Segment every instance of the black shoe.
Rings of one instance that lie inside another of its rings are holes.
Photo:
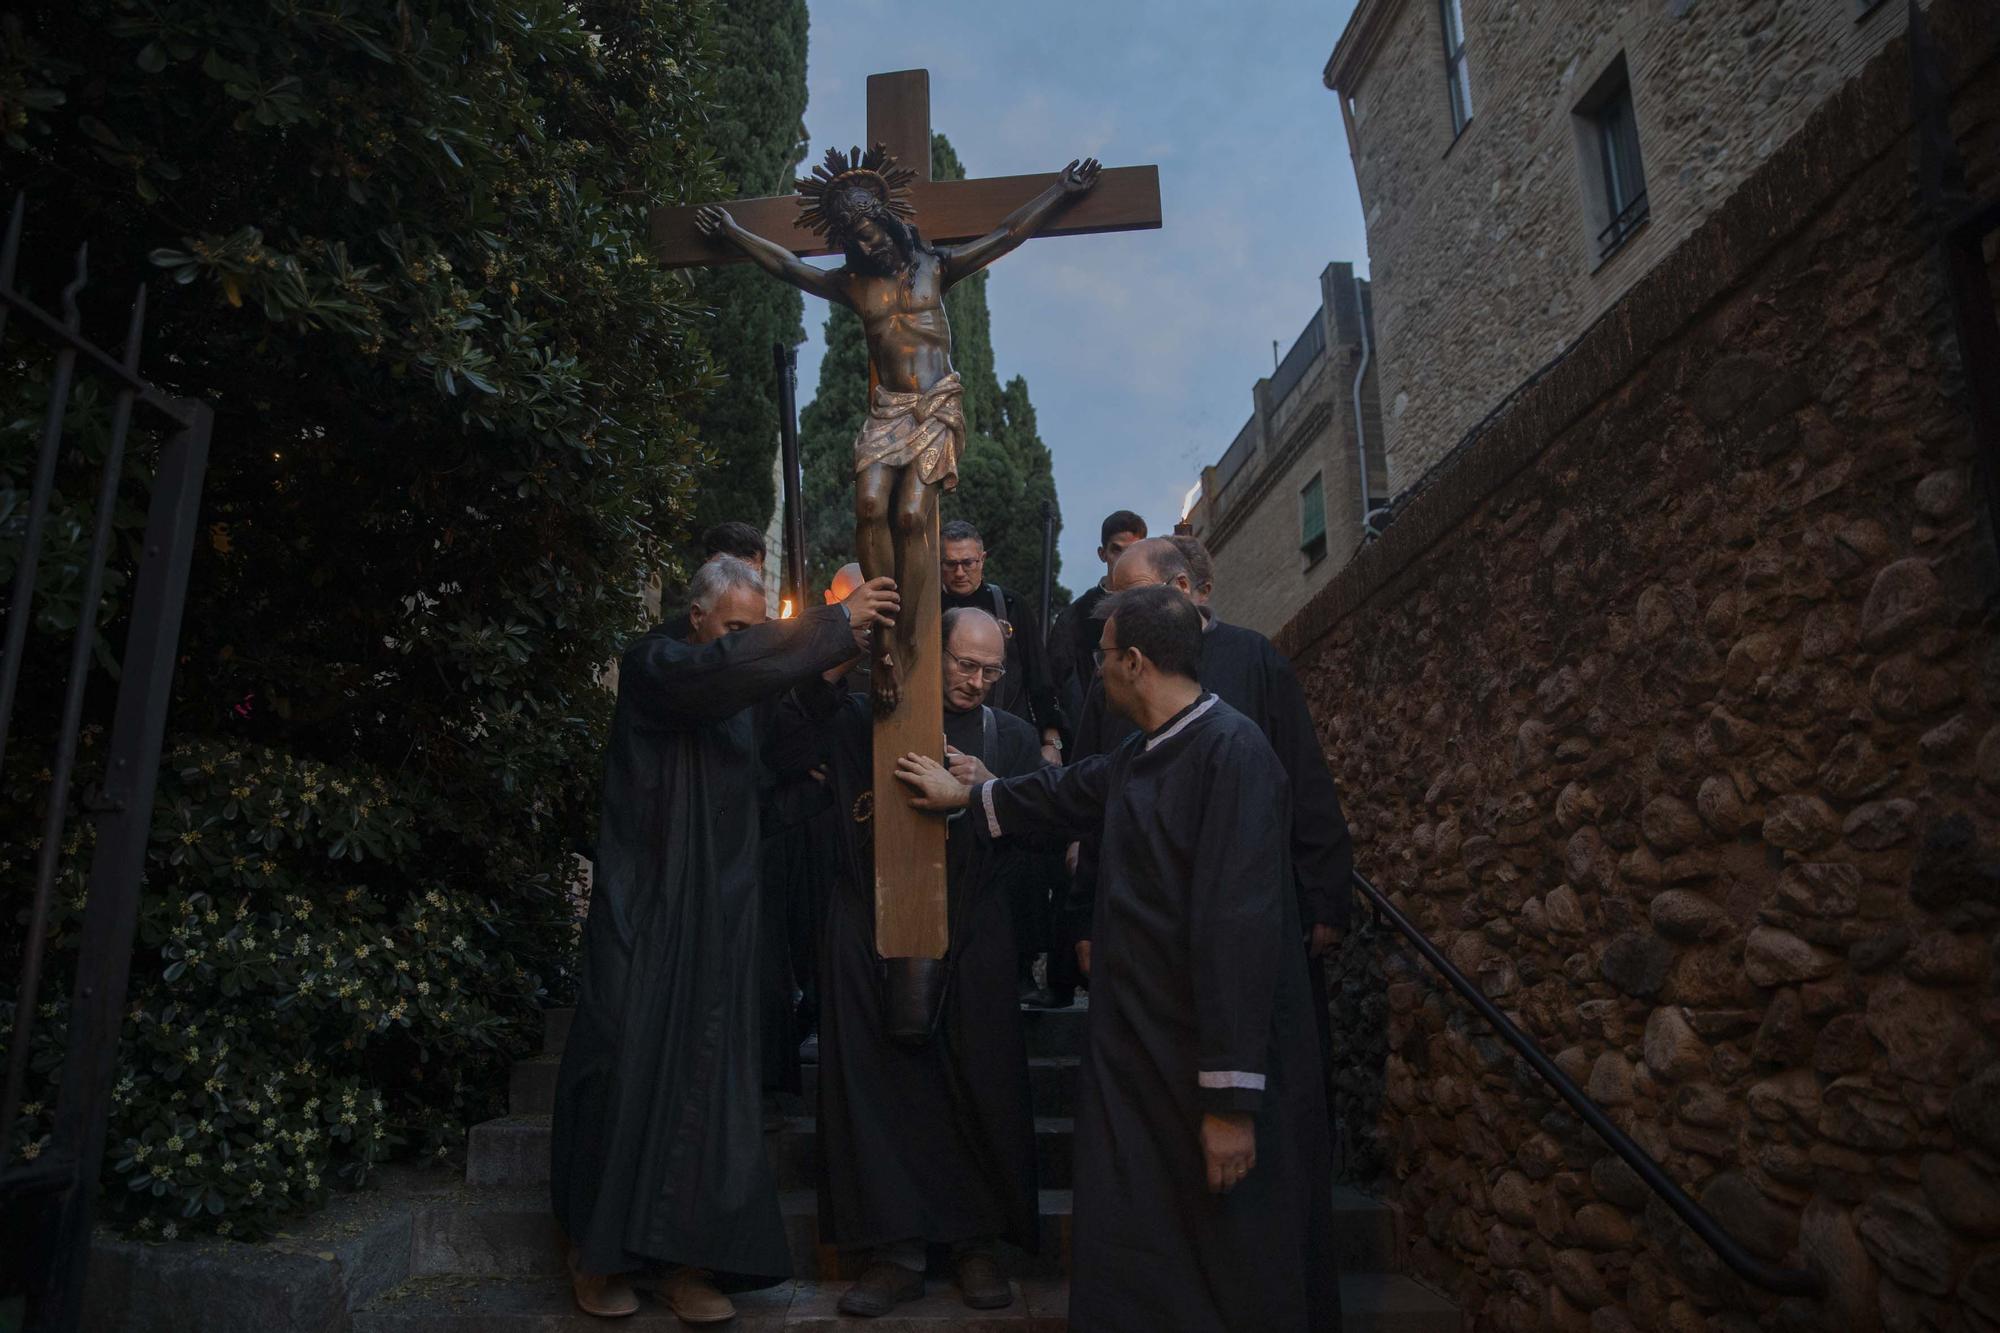
[[[799,1049],[798,1055],[802,1064],[815,1065],[819,1064],[819,1038],[816,1032],[804,1039]]]
[[[851,1285],[838,1301],[838,1313],[851,1316],[876,1317],[890,1313],[900,1304],[921,1298],[924,1293],[924,1276],[889,1261],[877,1261],[869,1265],[860,1278]]]
[[[957,1255],[954,1260],[955,1280],[965,1304],[970,1308],[982,1310],[1002,1309],[1013,1305],[1014,1297],[1011,1285],[1001,1273],[994,1257],[982,1250],[970,1250]]]

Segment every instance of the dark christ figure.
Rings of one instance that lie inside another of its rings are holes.
[[[908,674],[928,646],[918,644],[919,598],[936,586],[937,570],[924,554],[930,508],[940,490],[955,489],[965,430],[960,377],[953,368],[944,296],[951,287],[1023,244],[1072,199],[1092,189],[1100,169],[1096,160],[1071,161],[1054,184],[1017,210],[987,235],[958,246],[931,246],[919,236],[907,190],[915,175],[878,145],[868,150],[830,151],[811,177],[798,180],[802,223],[843,249],[846,264],[832,271],[808,265],[780,245],[741,227],[721,206],[704,207],[696,216],[702,234],[731,243],[762,268],[808,293],[849,307],[862,321],[875,379],[869,413],[855,441],[857,554],[866,577],[893,576],[906,602],[893,634],[878,628],[873,640],[871,688],[877,712],[893,712]]]

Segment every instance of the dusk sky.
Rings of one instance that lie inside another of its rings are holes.
[[[1157,231],[1034,240],[995,266],[989,288],[999,377],[1025,375],[1053,461],[1065,523],[1060,549],[1063,583],[1079,591],[1102,573],[1094,555],[1100,518],[1118,507],[1138,510],[1159,534],[1170,530],[1184,495],[1250,416],[1252,383],[1272,370],[1272,340],[1288,348],[1318,305],[1317,275],[1329,260],[1350,260],[1366,274],[1365,232],[1337,102],[1320,77],[1354,0],[1016,0],[1004,5],[896,0],[814,0],[809,57],[809,161],[864,140],[866,75],[916,67],[930,70],[933,128],[947,135],[973,176],[1056,170],[1074,157],[1096,156],[1107,165],[1159,165],[1164,226]],[[809,302],[799,373],[802,403],[817,392],[824,312]]]

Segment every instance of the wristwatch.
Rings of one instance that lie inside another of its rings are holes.
[[[1059,753],[1063,752],[1065,748],[1063,740],[1059,733],[1052,738],[1044,737],[1043,744],[1051,746]]]

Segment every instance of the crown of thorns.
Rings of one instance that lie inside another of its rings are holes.
[[[877,144],[866,151],[829,149],[823,162],[815,167],[812,176],[797,179],[796,186],[800,199],[800,223],[820,236],[845,230],[845,208],[839,201],[851,190],[861,190],[873,196],[882,206],[906,222],[914,219],[915,209],[909,198],[909,186],[917,177],[914,169],[899,165],[884,145]]]

